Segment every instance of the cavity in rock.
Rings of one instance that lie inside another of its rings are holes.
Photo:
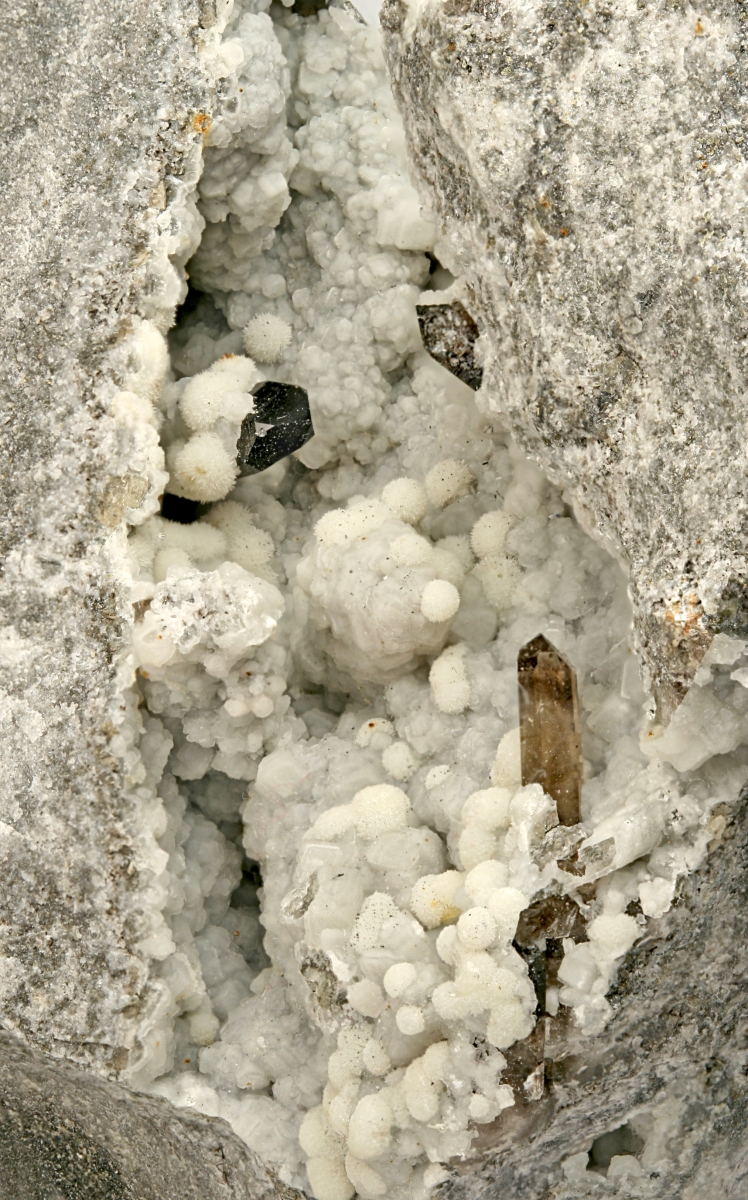
[[[237,444],[237,463],[242,477],[265,470],[276,462],[302,447],[314,434],[307,391],[303,388],[273,381],[267,381],[258,386],[253,393],[255,411],[244,418]]]
[[[580,798],[582,775],[581,740],[575,672],[567,661],[541,634],[521,648],[518,658],[522,785],[537,783],[556,801],[560,823],[570,826],[580,821]]]
[[[415,306],[424,347],[432,357],[454,375],[474,390],[481,386],[483,372],[475,357],[474,347],[479,335],[478,326],[459,300],[447,304]]]

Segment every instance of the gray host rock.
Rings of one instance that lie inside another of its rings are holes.
[[[710,0],[699,9],[666,1],[573,4],[516,0],[455,0],[418,6],[386,0],[382,15],[390,73],[405,122],[413,166],[441,223],[449,267],[466,277],[486,348],[483,403],[505,413],[516,438],[553,478],[569,488],[582,516],[628,564],[640,642],[665,721],[683,696],[714,631],[744,635],[748,629],[746,590],[746,234],[746,11],[737,0]]]

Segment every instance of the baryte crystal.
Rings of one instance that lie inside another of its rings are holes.
[[[582,773],[581,746],[576,680],[572,667],[544,636],[540,635],[521,648],[518,657],[521,759],[523,786],[538,782],[556,802],[561,823],[568,826],[578,824]]]
[[[479,335],[479,327],[460,301],[456,300],[448,304],[434,305],[418,305],[416,310],[423,343],[430,355],[450,372],[474,390],[480,387],[482,379],[482,368],[475,358],[475,344]]]
[[[253,391],[254,411],[244,418],[237,444],[237,465],[242,476],[251,475],[266,469],[281,459],[301,448],[314,434],[307,391],[300,387],[274,381],[265,381]]]

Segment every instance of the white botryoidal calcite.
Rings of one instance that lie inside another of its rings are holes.
[[[456,714],[462,712],[470,702],[470,685],[464,665],[465,646],[461,644],[447,647],[431,666],[429,677],[434,702],[439,710],[447,714]]]
[[[454,584],[437,578],[433,543],[393,515],[383,501],[361,500],[327,513],[315,524],[315,542],[296,568],[296,581],[308,599],[308,620],[321,646],[339,668],[361,680],[385,681],[412,668],[420,657],[437,653],[445,641],[449,623],[459,609],[459,594]],[[302,632],[300,641],[309,637]]]
[[[252,318],[245,328],[243,334],[243,345],[248,354],[258,362],[265,364],[277,363],[291,344],[292,332],[290,325],[280,317],[273,313],[262,313]]]
[[[172,441],[166,459],[171,473],[170,490],[175,494],[205,503],[220,500],[230,492],[239,474],[236,458],[236,446],[244,417],[254,409],[250,388],[261,379],[251,359],[236,355],[225,355],[207,370],[189,379],[180,391],[178,408],[182,423],[192,433],[186,439],[177,437]]]
[[[454,459],[445,459],[433,466],[428,473],[425,480],[425,489],[429,500],[436,508],[442,508],[463,496],[467,494],[474,482],[474,475],[467,463]]]

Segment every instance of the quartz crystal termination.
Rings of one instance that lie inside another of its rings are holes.
[[[568,827],[579,823],[582,764],[580,726],[575,672],[567,661],[544,636],[540,635],[521,648],[518,657],[521,763],[523,786],[538,783],[556,802],[560,822]]]
[[[655,0],[639,3],[529,6],[522,0],[450,0],[442,5],[407,5],[400,0],[386,0],[382,12],[386,56],[414,167],[441,226],[441,259],[466,284],[466,302],[484,337],[484,378],[479,403],[504,414],[514,435],[551,477],[572,491],[579,515],[628,566],[639,643],[664,722],[686,693],[712,635],[719,631],[743,637],[748,629],[748,511],[744,331],[748,297],[744,185],[748,144],[743,127],[748,64],[743,49],[743,11],[734,0],[711,0],[699,10]]]
[[[307,392],[304,388],[274,381],[265,381],[253,390],[254,408],[243,420],[237,446],[237,463],[241,476],[248,476],[264,470],[300,448],[310,440],[314,433]]]

